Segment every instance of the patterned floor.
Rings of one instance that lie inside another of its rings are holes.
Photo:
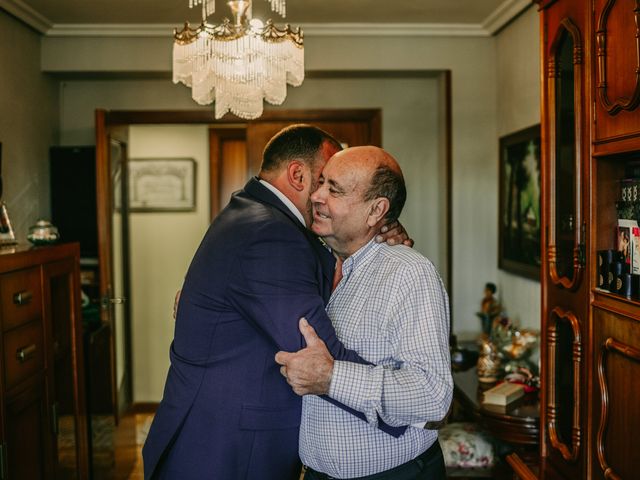
[[[135,480],[143,478],[141,451],[153,419],[153,414],[130,414],[121,418],[117,428],[113,416],[107,415],[95,416],[91,418],[93,476],[94,480]],[[75,449],[75,426],[73,416],[60,416],[59,421],[58,450],[58,469],[56,477],[68,480],[77,479]]]

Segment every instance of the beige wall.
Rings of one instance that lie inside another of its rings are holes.
[[[536,124],[540,123],[540,84],[539,15],[535,8],[531,7],[497,36],[497,85],[499,93],[497,105],[498,136],[502,136]],[[524,327],[540,329],[540,283],[499,270],[495,282],[498,287],[502,302],[508,314]]]
[[[311,72],[354,71],[354,77],[366,72],[417,72],[421,75],[446,70],[451,71],[453,95],[453,243],[453,306],[455,331],[463,335],[474,335],[479,329],[474,313],[478,308],[483,282],[496,278],[510,313],[526,324],[537,325],[539,314],[539,285],[497,270],[497,164],[499,136],[535,123],[539,116],[538,23],[536,9],[531,8],[494,37],[306,37],[307,70]],[[69,38],[47,37],[43,39],[41,67],[44,72],[66,75],[89,75],[95,79],[120,77],[113,80],[74,81],[60,82],[60,137],[63,144],[93,144],[93,108],[100,107],[119,109],[155,108],[196,109],[186,88],[172,85],[167,78],[150,79],[149,75],[166,75],[170,72],[171,42],[166,38]],[[38,36],[5,15],[0,13],[0,29],[4,38],[19,38],[27,53],[0,46],[3,85],[10,85],[0,95],[3,112],[12,112],[12,117],[1,115],[0,133],[5,144],[5,190],[16,221],[25,227],[41,214],[48,214],[47,146],[55,142],[57,122],[56,92],[52,88],[53,82],[39,73],[37,68]],[[416,139],[407,120],[398,115],[384,123],[385,145],[391,150],[399,148],[409,152]],[[396,88],[392,82],[369,92],[368,107],[383,97],[384,102],[395,102]],[[333,92],[319,90],[314,101],[320,103],[338,101]],[[408,227],[421,230],[419,214],[407,215]],[[292,90],[285,108],[293,108],[298,94]],[[425,91],[421,108],[428,107],[432,93]],[[413,104],[407,101],[405,111],[420,114]],[[329,80],[308,78],[309,89],[316,83]],[[27,92],[13,100],[15,91]],[[430,243],[429,236],[425,235],[420,243]],[[424,245],[425,253],[429,254],[431,245]],[[422,212],[423,217],[431,217],[432,212]],[[433,194],[423,189],[422,196]]]
[[[3,200],[7,203],[11,221],[18,240],[25,241],[29,226],[41,217],[49,217],[50,213],[48,151],[49,147],[57,142],[58,124],[58,91],[54,80],[40,72],[40,35],[4,12],[0,10],[0,140],[2,147]]]
[[[432,75],[419,78],[324,78],[309,79],[299,88],[290,90],[286,108],[383,108],[383,143],[399,160],[407,178],[409,197],[402,219],[416,241],[416,247],[437,264],[445,265],[446,244],[440,239],[445,227],[444,211],[440,202],[443,171],[442,159],[438,157],[438,117],[439,81]],[[206,178],[207,163],[198,166],[199,190],[206,210],[199,209],[197,216],[191,213],[153,214],[136,213],[131,216],[132,311],[134,336],[134,397],[136,401],[158,401],[161,397],[168,361],[167,348],[173,334],[173,323],[166,320],[170,314],[173,295],[180,284],[189,262],[208,224],[207,210],[208,188]],[[65,100],[63,109],[64,141],[69,141],[67,132],[85,132],[86,140],[93,134],[93,127],[86,125],[67,130],[68,123],[91,114],[90,106],[97,104],[111,108],[116,98],[127,99],[128,108],[157,108],[157,101],[145,99],[146,82],[112,82],[107,89],[100,81],[98,89],[94,82],[71,82],[65,85]],[[206,161],[207,144],[206,127],[198,126],[167,127],[135,126],[130,129],[130,154],[131,158],[179,156],[187,147],[203,153]],[[187,224],[178,233],[171,229],[167,236],[149,243],[158,230],[178,222]],[[169,105],[179,101],[171,98],[169,91],[162,97]],[[172,241],[175,234],[185,237],[180,241]],[[186,87],[179,87],[169,90],[178,93]],[[158,263],[157,258],[173,260]]]
[[[381,108],[383,113],[382,120],[382,133],[383,147],[396,157],[402,168],[407,184],[408,198],[401,220],[416,241],[416,249],[429,258],[445,273],[447,245],[442,241],[441,234],[446,226],[445,207],[439,194],[444,187],[445,159],[440,157],[438,148],[439,136],[442,123],[439,118],[438,104],[439,96],[444,95],[434,74],[419,78],[309,78],[298,88],[290,88],[285,107],[306,109],[319,108]]]
[[[496,212],[497,156],[497,138],[496,39],[492,37],[307,37],[305,41],[307,71],[325,73],[332,71],[354,72],[354,76],[361,76],[365,72],[386,72],[424,75],[445,70],[451,70],[453,97],[452,105],[453,125],[453,243],[449,246],[453,253],[453,310],[455,331],[478,332],[475,316],[483,282],[497,275],[497,262],[495,252],[497,240]],[[98,106],[115,109],[148,108],[199,108],[190,100],[188,90],[182,86],[174,86],[167,80],[69,81],[62,86],[62,139],[65,144],[84,143],[92,137],[92,109]],[[74,39],[50,37],[44,40],[43,69],[53,72],[72,72],[119,71],[170,72],[170,43],[163,39],[82,38]],[[389,128],[395,129],[399,142],[409,146],[417,140],[414,135],[403,135],[412,128],[409,118],[417,111],[411,103],[405,101],[407,118],[397,114],[392,121],[385,121],[385,135],[389,137]],[[368,105],[388,100],[398,93],[390,82],[371,93]],[[316,101],[320,104],[331,99],[333,91],[318,92]],[[292,88],[283,108],[290,108],[297,96]],[[425,90],[422,103],[429,102],[431,93]],[[423,206],[422,216],[426,217],[425,205],[415,204],[414,210]],[[431,257],[430,245],[424,245],[425,251]],[[423,189],[421,196],[433,194]],[[423,237],[428,244],[430,237]]]
[[[134,402],[153,402],[161,399],[169,363],[169,345],[173,338],[174,324],[172,313],[174,295],[181,285],[188,266],[209,224],[208,157],[208,130],[206,126],[163,125],[159,126],[131,126],[129,137],[130,158],[192,158],[196,160],[196,210],[192,212],[164,212],[130,213],[130,247],[131,273],[133,369]]]

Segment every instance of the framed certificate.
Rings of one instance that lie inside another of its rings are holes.
[[[129,211],[134,212],[179,211],[195,211],[195,201],[196,163],[194,159],[189,158],[161,159],[151,158],[149,159],[131,159],[128,164],[129,181]]]

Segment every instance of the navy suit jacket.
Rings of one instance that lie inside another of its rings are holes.
[[[247,480],[297,480],[299,474],[298,435],[301,413],[301,400],[284,380],[274,359],[277,350],[296,351],[304,347],[304,340],[299,332],[298,321],[304,315],[324,341],[335,359],[364,363],[356,353],[345,349],[338,340],[325,310],[332,282],[334,259],[318,239],[303,226],[279,199],[255,178],[238,192],[210,226],[190,265],[182,290],[170,353],[171,363],[163,396],[143,449],[145,478]]]

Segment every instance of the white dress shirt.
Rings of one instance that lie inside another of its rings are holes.
[[[371,241],[342,263],[343,277],[332,295],[327,308],[339,338],[347,348],[355,350],[374,366],[335,361],[329,395],[344,404],[364,413],[367,423],[316,396],[308,395],[303,398],[303,409],[300,433],[300,455],[303,462],[312,468],[336,478],[353,478],[382,472],[412,460],[430,447],[437,439],[437,431],[409,426],[401,437],[395,438],[376,428],[379,415],[388,425],[397,426],[439,421],[448,413],[453,391],[448,343],[449,331],[449,314],[448,299],[441,280],[431,262],[416,251],[404,246],[391,247]]]

